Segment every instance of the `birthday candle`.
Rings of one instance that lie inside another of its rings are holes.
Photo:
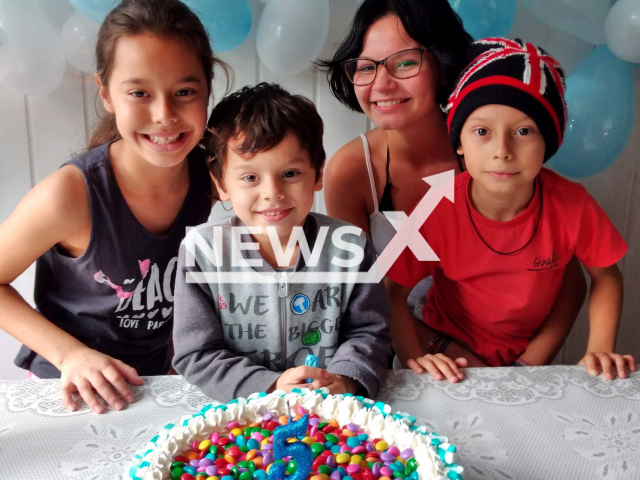
[[[293,458],[297,461],[297,469],[293,474],[286,476],[286,465],[279,463],[275,463],[271,465],[268,476],[268,480],[306,480],[311,470],[313,459],[313,454],[310,446],[303,442],[288,443],[287,439],[306,435],[309,422],[309,415],[305,415],[297,421],[291,419],[287,425],[281,425],[275,428],[273,435],[273,455],[276,460],[282,459],[289,456]]]
[[[305,365],[308,366],[317,367],[318,365],[318,359],[315,355],[309,354],[308,354],[305,359]],[[305,380],[308,383],[312,383],[313,379],[309,378]]]

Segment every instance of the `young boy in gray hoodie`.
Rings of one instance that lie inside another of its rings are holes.
[[[263,391],[328,387],[331,393],[353,393],[374,397],[385,379],[387,359],[391,352],[390,331],[391,312],[383,284],[355,283],[354,275],[368,270],[375,261],[375,252],[363,231],[349,224],[311,212],[315,192],[321,191],[325,153],[322,143],[323,123],[312,102],[302,96],[292,95],[275,84],[262,83],[254,87],[246,87],[222,100],[214,109],[209,120],[210,137],[204,143],[211,156],[209,167],[221,201],[231,201],[236,216],[221,224],[203,224],[190,231],[181,246],[176,277],[174,328],[174,369],[209,396],[223,402]],[[305,365],[308,359],[317,360],[317,367]]]

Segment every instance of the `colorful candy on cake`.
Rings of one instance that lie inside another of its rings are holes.
[[[331,395],[325,390],[296,389],[291,393],[277,392],[254,394],[247,399],[237,399],[225,405],[216,403],[204,407],[199,413],[185,417],[179,425],[167,424],[149,443],[146,449],[136,455],[124,475],[125,480],[415,480],[462,479],[462,467],[457,464],[456,448],[443,437],[415,425],[416,418],[404,413],[391,414],[389,405],[352,395]]]

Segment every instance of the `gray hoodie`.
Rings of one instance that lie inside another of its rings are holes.
[[[213,241],[214,224],[200,225],[187,235],[181,246],[176,277],[174,327],[173,335],[175,354],[173,363],[176,370],[210,397],[223,402],[269,389],[284,370],[304,364],[307,354],[314,354],[318,359],[318,367],[356,380],[365,388],[367,397],[374,398],[386,377],[387,359],[391,352],[390,329],[391,311],[383,284],[329,283],[295,283],[295,274],[299,272],[355,272],[368,270],[375,260],[374,250],[365,235],[344,234],[341,239],[360,246],[365,254],[361,264],[354,267],[339,267],[331,262],[334,257],[346,260],[353,258],[354,254],[336,247],[331,240],[334,230],[350,225],[320,214],[311,214],[307,218],[303,230],[312,253],[320,231],[328,231],[316,266],[307,266],[301,253],[295,266],[285,270],[275,270],[254,250],[242,250],[242,257],[262,266],[232,266],[232,252],[238,243],[232,232],[232,227],[244,226],[236,216],[216,228],[223,243]],[[238,272],[247,270],[278,279],[271,283],[222,283],[214,280],[219,272]],[[203,248],[194,247],[194,233],[204,240],[211,250],[207,256]],[[208,275],[206,283],[191,283],[186,275]],[[242,243],[252,241],[250,235],[240,235]]]

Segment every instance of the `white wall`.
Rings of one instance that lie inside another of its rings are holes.
[[[28,190],[85,146],[88,134],[95,123],[95,88],[92,80],[69,67],[64,80],[58,89],[45,97],[28,98],[0,84],[0,222],[5,220]],[[640,285],[640,251],[636,247],[640,242],[640,186],[638,182],[640,171],[640,122],[636,122],[632,138],[618,161],[606,171],[582,182],[605,210],[630,245],[630,252],[622,263],[626,294],[619,349],[640,356],[640,327],[635,320],[640,312],[640,297],[634,294]],[[279,77],[264,69],[257,58],[255,47],[256,22],[264,5],[258,0],[250,0],[254,21],[250,35],[240,47],[220,56],[234,68],[234,90],[244,85],[265,81],[278,82],[291,91],[312,98],[325,122],[325,147],[328,159],[344,144],[371,127],[364,116],[351,112],[337,102],[331,95],[324,75],[308,70],[296,76]],[[547,27],[519,7],[511,36],[520,37],[542,46],[559,59],[569,72],[593,49],[591,45]],[[331,0],[331,26],[328,40],[322,53],[323,58],[331,57],[337,45],[346,31],[355,11],[357,0]],[[576,362],[585,351],[588,327],[585,307],[567,344],[556,361]],[[25,373],[13,365],[13,358],[19,346],[17,342],[0,331],[0,378],[25,378]],[[67,0],[41,0],[49,17],[59,30],[73,9]],[[33,266],[12,284],[32,303]],[[640,70],[635,75],[636,99],[640,99]],[[314,209],[324,213],[324,204],[320,192]],[[213,214],[218,217],[228,214],[218,204]],[[215,87],[218,97],[225,89],[220,81]]]

